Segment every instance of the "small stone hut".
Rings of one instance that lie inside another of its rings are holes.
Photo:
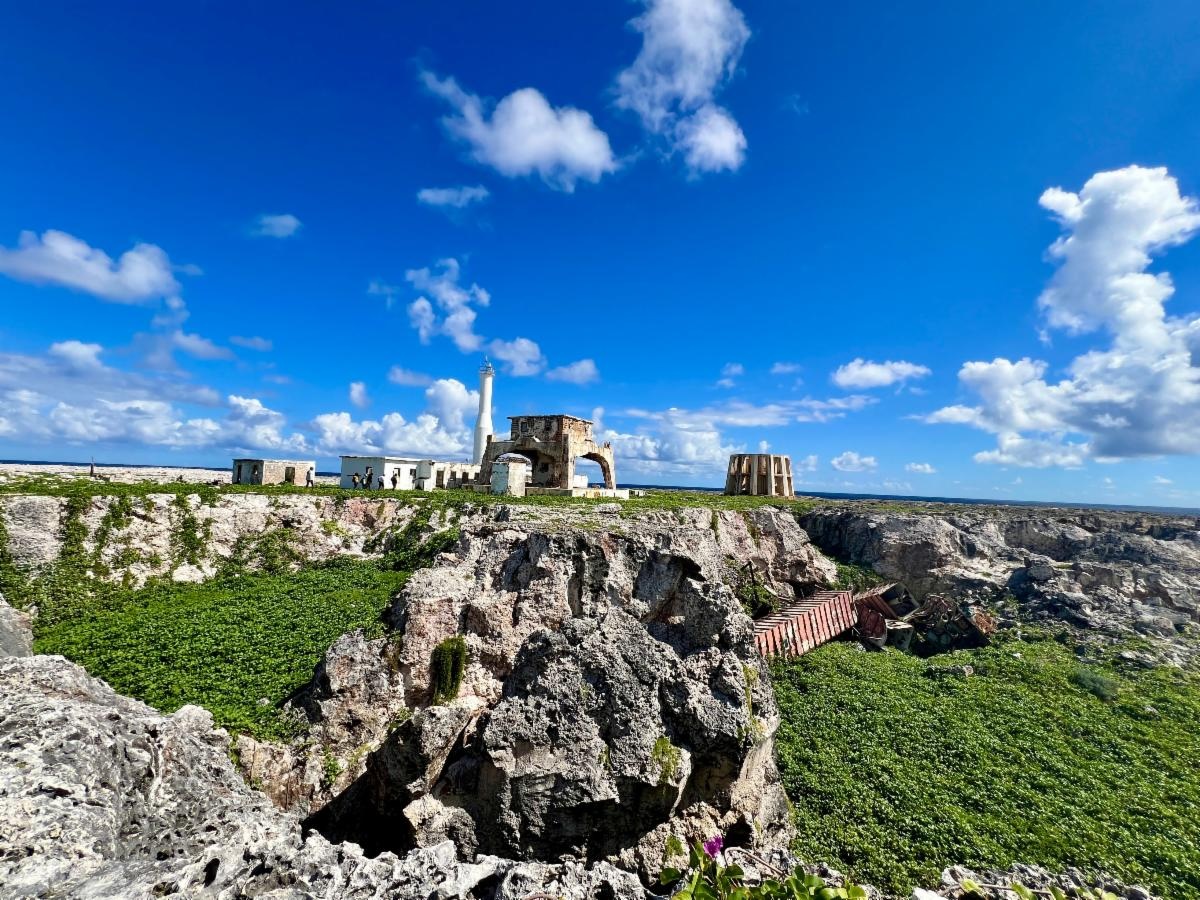
[[[311,470],[315,479],[315,460],[280,460],[256,458],[239,458],[232,461],[231,479],[233,484],[261,485],[282,484],[305,485],[308,474]]]

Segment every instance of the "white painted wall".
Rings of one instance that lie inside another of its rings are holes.
[[[409,490],[417,486],[415,475],[425,461],[408,458],[355,456],[341,456],[340,488],[353,488],[352,474],[356,473],[362,476],[368,466],[372,467],[376,487],[380,476],[384,478],[384,487],[391,490],[393,472],[399,473],[396,489]]]

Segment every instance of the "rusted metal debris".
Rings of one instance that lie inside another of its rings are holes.
[[[881,648],[887,646],[903,650],[911,650],[916,639],[924,650],[942,650],[985,643],[995,629],[995,621],[981,606],[967,602],[959,604],[941,595],[930,595],[919,603],[902,583],[886,583],[852,595],[850,591],[821,591],[802,601],[792,603],[754,622],[754,638],[757,649],[764,656],[782,655],[799,656],[850,631],[864,643]]]
[[[801,655],[843,634],[854,627],[857,619],[853,597],[849,591],[821,591],[802,601],[790,604],[777,612],[754,622],[754,638],[757,649],[764,656],[782,655],[793,656]]]
[[[888,583],[856,594],[854,600],[858,617],[857,628],[860,638],[865,642],[878,647],[893,646],[908,650],[915,634],[931,649],[942,649],[986,642],[995,629],[995,622],[983,608],[973,603],[957,603],[941,595],[932,594],[919,604],[902,583]]]

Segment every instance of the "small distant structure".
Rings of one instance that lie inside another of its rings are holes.
[[[616,489],[614,453],[610,443],[596,444],[593,433],[593,422],[566,414],[511,416],[510,439],[501,441],[492,439],[487,442],[477,482],[481,490],[490,489],[494,468],[501,457],[515,455],[526,458],[532,466],[526,493],[589,497],[628,498],[628,491]],[[576,485],[575,462],[580,458],[596,462],[600,467],[604,483],[603,489]]]
[[[467,487],[473,487],[480,468],[470,463],[388,456],[342,455],[339,486],[345,489],[367,487],[377,489],[381,477],[384,489],[414,490],[428,490]],[[368,486],[364,482],[369,468],[372,483]],[[355,484],[354,475],[359,475],[359,482]]]
[[[339,486],[344,489],[363,486],[362,481],[366,476],[367,470],[371,469],[372,488],[377,487],[379,478],[383,479],[385,488],[392,488],[392,476],[397,475],[396,488],[406,490],[415,488],[419,467],[423,461],[415,458],[380,456],[344,455],[339,458],[341,463]],[[355,483],[353,475],[359,475],[359,483]]]
[[[529,470],[529,462],[523,458],[519,459],[510,457],[493,463],[490,480],[490,492],[495,495],[515,496],[520,497],[525,496]]]
[[[724,494],[738,496],[774,496],[790,498],[794,496],[794,485],[790,457],[786,455],[760,454],[731,454],[729,461]]]
[[[257,458],[236,458],[232,460],[231,479],[233,484],[260,485],[285,484],[305,484],[307,476],[311,469],[315,477],[315,460],[281,460]]]

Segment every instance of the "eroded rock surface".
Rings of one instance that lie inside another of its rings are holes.
[[[228,734],[212,728],[211,715],[196,707],[184,707],[169,718],[118,694],[61,657],[0,658],[0,887],[3,897],[144,898],[172,895],[192,897],[357,900],[369,898],[517,898],[541,891],[575,900],[600,896],[632,900],[646,894],[633,876],[606,866],[526,864],[489,856],[460,863],[454,845],[445,842],[400,856],[386,853],[368,859],[355,844],[331,844],[319,835],[303,836],[298,821],[245,784],[226,755]]]
[[[415,573],[390,610],[395,635],[380,644],[372,672],[389,684],[391,733],[376,727],[357,730],[362,742],[380,744],[349,788],[311,820],[330,836],[356,840],[372,850],[451,839],[467,850],[532,859],[609,859],[652,876],[663,866],[671,846],[721,831],[748,845],[769,845],[786,840],[786,806],[771,755],[778,714],[751,641],[752,627],[727,582],[736,568],[749,559],[775,589],[789,596],[825,584],[834,567],[813,549],[789,512],[763,509],[752,518],[703,510],[622,518],[598,510],[592,528],[577,515],[568,523],[539,507],[496,507],[459,521],[460,543],[430,568]],[[441,640],[463,635],[470,656],[459,694],[449,706],[432,706],[431,655]]]
[[[945,515],[911,514],[873,510],[869,504],[820,508],[800,519],[815,543],[828,553],[868,566],[888,579],[903,581],[918,598],[937,592],[959,599],[972,598],[1001,605],[1011,624],[1019,620],[1068,625],[1087,637],[1117,641],[1140,637],[1152,638],[1151,657],[1175,664],[1195,658],[1200,609],[1200,521],[1193,517],[1168,517],[1116,512],[988,507],[947,507]]]
[[[32,637],[31,622],[28,615],[14,608],[7,603],[2,595],[0,595],[0,657],[9,656],[29,656],[32,652]]]

